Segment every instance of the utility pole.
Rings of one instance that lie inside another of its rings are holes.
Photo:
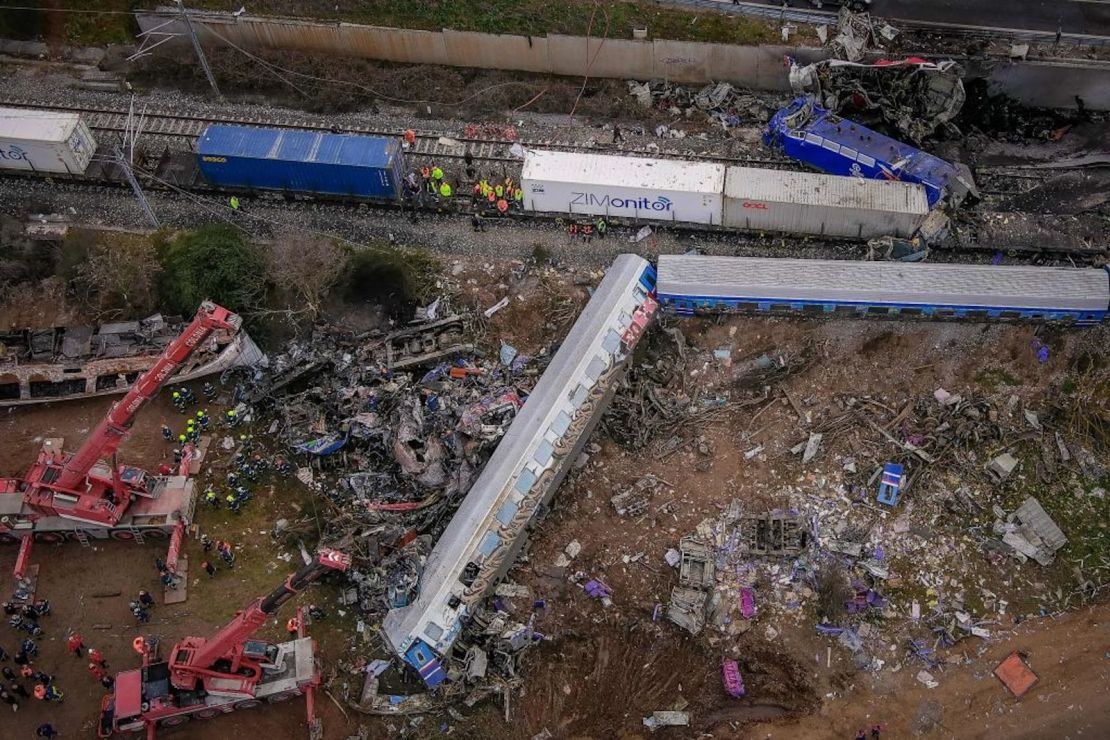
[[[141,208],[149,223],[156,229],[160,228],[160,223],[148,201],[133,171],[134,151],[136,142],[141,130],[143,119],[135,120],[134,109],[134,97],[132,96],[127,122],[124,133],[122,144],[116,144],[114,150],[116,163],[123,171],[125,177],[132,189]]]
[[[210,84],[218,99],[224,100],[197,36],[195,29],[191,22],[189,15],[183,4],[183,0],[175,0],[180,11],[193,44],[196,53],[203,70]]]

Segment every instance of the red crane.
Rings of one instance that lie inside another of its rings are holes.
[[[159,390],[198,347],[216,330],[237,331],[243,322],[239,316],[211,302],[205,301],[186,330],[170,344],[151,368],[138,379],[123,398],[116,403],[79,449],[70,456],[58,449],[42,451],[20,486],[26,504],[41,516],[57,516],[97,526],[115,527],[119,524],[136,495],[150,494],[146,472],[137,468],[116,464],[115,455],[143,405]],[[97,466],[102,459],[111,460],[108,466]]]
[[[277,645],[249,639],[284,604],[326,573],[347,570],[352,562],[350,556],[337,550],[322,548],[315,558],[266,596],[258,598],[211,638],[187,637],[173,647],[168,660],[152,660],[143,642],[144,667],[118,673],[113,693],[103,697],[99,732],[100,737],[107,737],[116,732],[134,732],[146,729],[148,738],[153,737],[155,728],[175,726],[194,718],[205,719],[240,708],[256,707],[262,700],[273,702],[303,694],[310,697],[320,678],[315,659],[315,642],[304,635],[302,626],[298,626],[298,637]]]

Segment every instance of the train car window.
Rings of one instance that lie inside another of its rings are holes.
[[[516,491],[526,496],[536,481],[536,474],[531,470],[526,468],[521,473],[514,487]]]
[[[918,316],[922,315],[922,309],[918,308],[902,308],[899,313],[904,316]]]
[[[609,330],[602,342],[602,347],[611,354],[615,354],[620,347],[621,341],[620,335],[615,330]]]
[[[580,408],[589,396],[589,390],[585,385],[579,384],[570,395],[571,402],[575,409]]]
[[[550,429],[555,433],[556,438],[561,438],[565,433],[569,427],[571,422],[571,418],[566,412],[560,411]]]
[[[546,467],[550,462],[553,456],[553,445],[545,439],[540,444],[533,458],[536,463],[542,467]]]
[[[812,144],[820,146],[823,142],[823,138],[815,134],[811,133],[806,133],[805,138],[806,142]]]
[[[840,149],[840,145],[833,141],[826,139],[822,144],[823,148],[830,151],[834,153],[839,153]]]
[[[857,151],[842,145],[841,150],[841,154],[848,159],[855,160],[858,155]]]
[[[595,356],[588,365],[585,373],[587,378],[592,381],[597,381],[604,372],[608,366],[606,359],[600,356]]]
[[[890,308],[883,306],[870,306],[866,308],[866,313],[870,315],[888,315],[890,312]]]
[[[792,310],[791,304],[780,303],[776,303],[771,305],[771,312],[788,312]]]
[[[458,596],[453,594],[448,601],[448,607],[452,609],[458,609],[461,604],[461,600]]]
[[[496,515],[497,520],[504,526],[508,526],[519,508],[517,504],[511,501],[506,501],[498,511]]]
[[[739,302],[735,304],[735,308],[740,311],[754,311],[758,310],[758,304],[753,302]]]
[[[966,316],[971,319],[982,320],[987,318],[988,314],[987,310],[971,310],[966,313]]]
[[[489,557],[496,549],[502,540],[497,533],[490,531],[485,534],[478,547],[479,553],[485,557]]]
[[[875,159],[867,155],[860,153],[857,159],[858,162],[868,167],[874,167],[876,163]]]
[[[952,309],[946,308],[938,308],[934,313],[935,316],[945,318],[949,318],[954,316],[956,312]]]
[[[443,629],[433,622],[429,622],[425,627],[424,634],[434,642],[438,640],[443,635]]]
[[[480,571],[480,567],[477,563],[470,561],[465,566],[459,580],[463,585],[469,587],[476,579]]]
[[[804,313],[811,314],[818,314],[823,313],[824,307],[818,304],[805,304],[802,309]]]
[[[846,315],[853,315],[857,313],[856,307],[847,305],[837,305],[835,311],[837,314]]]

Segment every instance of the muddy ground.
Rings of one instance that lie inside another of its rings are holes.
[[[820,467],[842,451],[832,441],[813,467],[803,467],[788,448],[806,437],[805,425],[794,406],[776,394],[770,404],[737,408],[699,429],[713,452],[706,456],[692,449],[666,456],[656,440],[642,450],[624,449],[600,432],[592,438],[601,449],[559,490],[552,514],[539,526],[526,560],[508,575],[545,602],[534,627],[551,638],[524,656],[521,688],[511,694],[508,721],[501,700],[421,719],[367,717],[320,696],[327,738],[345,738],[363,728],[369,737],[531,738],[546,729],[556,738],[647,737],[641,718],[656,710],[685,706],[693,726],[656,733],[657,737],[852,737],[859,727],[881,721],[890,737],[1043,737],[1043,727],[1095,735],[1110,731],[1110,702],[1104,692],[1110,636],[1105,605],[1053,619],[1034,617],[1039,605],[1030,582],[1071,583],[1067,549],[1052,568],[1006,562],[978,580],[1012,599],[990,641],[965,640],[944,655],[950,665],[934,672],[941,685],[932,691],[913,680],[919,666],[907,662],[901,669],[861,673],[835,641],[814,634],[811,609],[760,613],[745,633],[723,636],[709,630],[695,639],[652,613],[657,604],[665,604],[677,577],[661,556],[706,517],[716,517],[734,496],[750,511],[782,506],[787,487],[820,487]],[[1044,331],[1032,326],[737,317],[678,321],[695,358],[727,345],[736,364],[764,353],[788,355],[808,347],[814,360],[779,384],[816,420],[836,408],[837,399],[864,394],[891,407],[941,386],[953,393],[1019,396],[1026,405],[1047,404],[1074,372],[1077,357],[1095,348],[1097,362],[1105,362],[1105,331]],[[153,561],[165,544],[111,543],[85,549],[76,544],[36,547],[32,560],[42,566],[40,594],[54,603],[38,665],[54,674],[68,697],[62,706],[28,702],[3,725],[22,737],[47,718],[71,737],[90,734],[101,692],[80,661],[64,653],[64,633],[74,627],[105,652],[114,670],[138,663],[129,646],[137,631],[125,604],[140,587],[157,592]],[[268,534],[279,516],[304,524],[310,547],[315,520],[329,515],[322,503],[292,479],[263,481],[243,515],[199,509],[196,524],[215,539],[231,539],[238,551],[237,567],[210,580],[200,576],[201,548],[190,542],[190,598],[183,606],[158,606],[148,629],[168,645],[188,634],[209,635],[241,607],[273,587],[298,563],[296,548]],[[485,307],[508,290],[517,300],[487,324],[483,341],[495,348],[502,338],[529,354],[560,338],[587,293],[556,274],[513,279],[508,263],[463,264],[453,276],[464,302]],[[95,424],[110,402],[101,400],[6,411],[1,418],[0,475],[21,475],[45,436],[66,436],[72,446]],[[331,691],[338,699],[361,688],[360,677],[335,669],[354,657],[372,655],[372,643],[355,637],[354,614],[340,614],[334,587],[323,583],[298,601],[323,605],[329,618],[309,629],[319,639]],[[303,703],[296,701],[165,733],[165,737],[220,738],[258,730],[273,738],[303,738]],[[180,425],[164,393],[142,413],[120,455],[126,461],[155,469],[169,450],[157,431],[161,424]],[[1019,703],[989,673],[998,658],[1013,648],[1025,650],[1042,681]],[[668,483],[645,517],[621,519],[607,500],[647,472]],[[560,551],[575,538],[583,547],[572,567],[613,587],[613,607],[606,608],[550,569]],[[728,368],[696,358],[686,367],[693,387],[729,391],[734,401],[763,391],[735,382]],[[749,696],[729,700],[720,688],[719,665],[725,655],[740,660]],[[222,479],[229,452],[214,453],[207,475]],[[1105,537],[1106,511],[1090,530],[1068,536]],[[1035,337],[1053,349],[1048,364],[1036,361]],[[285,612],[264,631],[270,638],[282,638]],[[916,592],[887,591],[899,610]],[[10,569],[16,551],[0,549],[0,569]],[[12,652],[15,635],[4,626],[0,644]],[[915,564],[901,562],[903,580],[912,582]],[[526,618],[532,606],[518,599],[513,611]],[[766,452],[749,460],[743,454],[758,443]],[[207,410],[217,419],[225,406],[215,402]],[[567,300],[552,300],[552,288],[570,294]],[[626,564],[623,558],[641,552],[646,557]]]

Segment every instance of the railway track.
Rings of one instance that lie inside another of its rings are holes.
[[[521,160],[510,152],[514,145],[565,151],[587,151],[651,157],[668,156],[700,161],[767,167],[795,167],[796,163],[784,157],[756,157],[684,152],[670,153],[644,147],[624,147],[619,149],[584,145],[580,142],[554,139],[542,140],[517,140],[459,136],[453,132],[415,131],[416,139],[408,154],[422,159],[463,159],[468,151],[475,161],[519,164]],[[333,126],[306,119],[208,116],[194,116],[155,111],[144,113],[142,135],[189,141],[188,151],[194,151],[193,143],[210,123],[254,126],[402,138],[404,130],[353,126]],[[127,130],[128,110],[99,107],[75,107],[43,103],[22,99],[0,99],[0,106],[82,114],[92,130],[122,133]]]

